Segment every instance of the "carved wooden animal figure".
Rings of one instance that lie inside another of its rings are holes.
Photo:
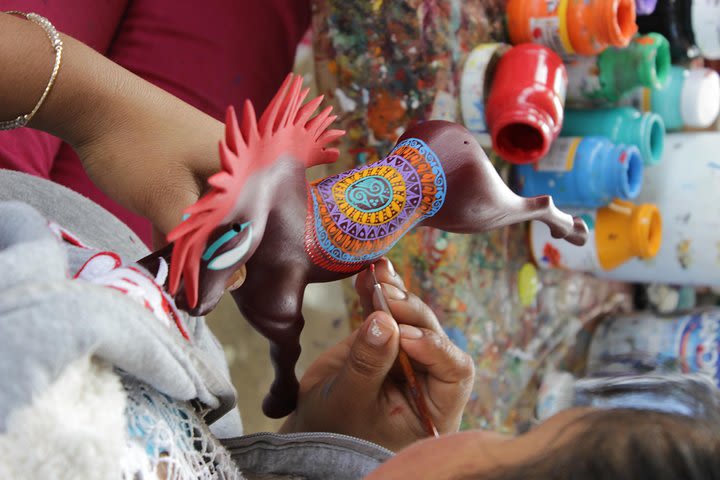
[[[298,389],[294,368],[300,353],[299,338],[304,321],[300,310],[306,284],[339,280],[359,272],[388,251],[412,227],[422,225],[460,233],[481,232],[529,220],[539,220],[549,225],[553,235],[579,245],[585,242],[588,230],[583,221],[557,210],[550,197],[521,198],[505,185],[477,142],[463,126],[445,121],[427,121],[408,129],[385,159],[310,183],[306,181],[305,168],[337,160],[338,151],[325,146],[345,132],[325,129],[333,122],[329,107],[311,119],[322,98],[302,104],[308,90],[301,90],[302,78],[289,76],[257,124],[251,103],[246,103],[240,128],[232,109],[228,110],[225,140],[219,145],[223,170],[208,180],[212,190],[187,210],[187,218],[167,236],[172,243],[169,287],[180,307],[196,315],[212,310],[242,264],[247,266],[246,282],[230,293],[249,322],[268,339],[276,376],[262,408],[269,417],[281,417],[295,409]]]

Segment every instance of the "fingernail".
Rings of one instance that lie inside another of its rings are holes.
[[[386,263],[388,271],[390,274],[394,282],[398,287],[403,288],[405,287],[403,280],[397,273],[393,264],[387,257],[383,257],[383,259]]]
[[[423,331],[415,326],[404,324],[399,325],[400,334],[403,338],[410,339],[418,339],[423,337]]]
[[[392,326],[390,326],[387,319],[383,317],[374,317],[370,319],[366,333],[366,337],[369,344],[379,347],[385,345],[388,341],[392,332]]]
[[[394,277],[398,276],[397,275],[397,273],[392,262],[387,258],[385,257],[386,262],[389,273]]]
[[[385,296],[389,299],[397,301],[402,300],[406,300],[408,297],[406,292],[400,289],[393,285],[389,284],[382,284],[382,286]]]

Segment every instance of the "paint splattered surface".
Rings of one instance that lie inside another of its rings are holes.
[[[581,274],[539,271],[534,278],[524,266],[529,262],[525,225],[479,235],[458,235],[427,228],[411,231],[388,255],[403,275],[406,286],[420,296],[434,309],[451,338],[475,358],[477,376],[473,395],[465,414],[463,428],[484,427],[514,432],[530,419],[539,381],[537,377],[544,365],[567,362],[578,332],[609,308],[627,310],[630,306],[630,292],[626,285],[600,281]],[[457,104],[459,78],[465,56],[479,43],[503,40],[503,1],[463,2],[456,0],[413,0],[353,2],[333,0],[316,2],[314,16],[316,76],[320,93],[324,93],[339,112],[338,125],[349,132],[339,147],[347,154],[333,167],[340,171],[384,157],[407,126],[424,119],[460,120]],[[359,320],[359,309],[351,287],[346,296],[355,321]],[[506,177],[508,167],[498,163]]]
[[[501,39],[504,2],[500,0],[465,2],[458,0],[347,1],[343,0],[316,2],[313,23],[317,80],[323,93],[335,104],[340,123],[348,132],[342,151],[347,151],[358,164],[386,155],[407,126],[426,118],[453,120],[458,117],[457,96],[463,61],[477,44]]]

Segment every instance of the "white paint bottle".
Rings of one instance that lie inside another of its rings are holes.
[[[663,221],[662,244],[658,253],[654,258],[645,260],[633,259],[615,269],[599,274],[604,278],[633,282],[704,286],[720,286],[720,132],[697,132],[693,133],[675,133],[666,135],[666,147],[661,163],[645,170],[643,188],[636,201],[656,204],[659,210]]]

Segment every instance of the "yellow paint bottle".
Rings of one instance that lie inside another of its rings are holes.
[[[590,239],[584,246],[580,247],[552,238],[549,228],[540,222],[533,221],[530,226],[530,239],[531,251],[536,264],[542,268],[561,268],[570,270],[590,272],[600,272],[612,270],[635,257],[647,260],[653,258],[659,251],[662,239],[662,220],[658,208],[652,204],[644,204],[636,205],[631,202],[616,199],[610,204],[595,211],[572,212],[585,220],[590,230]]]

